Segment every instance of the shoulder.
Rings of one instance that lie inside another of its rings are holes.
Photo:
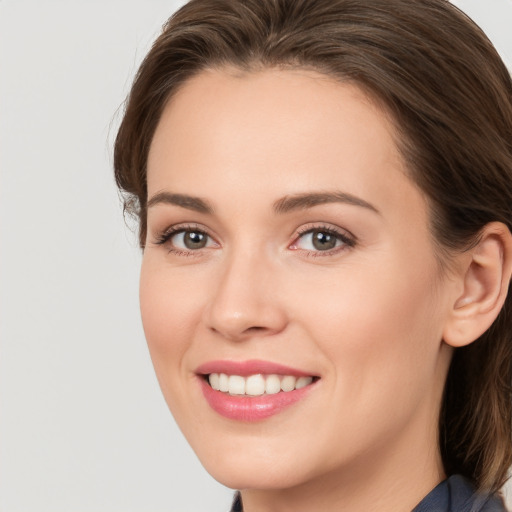
[[[447,480],[450,488],[451,499],[453,506],[453,512],[458,512],[459,508],[463,512],[507,512],[505,506],[501,497],[495,494],[485,494],[476,492],[472,483],[467,479],[460,475],[454,475]]]
[[[497,495],[491,494],[477,493],[471,481],[460,475],[453,475],[446,480],[442,482],[426,496],[414,510],[413,512],[507,512],[502,499]]]

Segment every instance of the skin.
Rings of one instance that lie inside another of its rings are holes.
[[[407,176],[405,165],[396,147],[392,122],[358,87],[342,84],[310,71],[270,70],[242,74],[228,69],[206,71],[187,82],[166,106],[152,143],[148,163],[148,199],[164,192],[199,197],[212,207],[212,213],[155,200],[148,210],[148,236],[143,258],[140,288],[141,310],[146,337],[160,386],[174,417],[206,469],[224,485],[242,490],[245,511],[331,510],[409,512],[444,476],[437,439],[438,412],[452,349],[442,341],[456,299],[461,293],[461,282],[440,270],[429,228],[428,205],[422,193]],[[251,423],[227,419],[213,411],[203,397],[195,371],[200,364],[221,359],[238,361],[261,359],[297,368],[320,378],[307,397],[269,419]],[[339,191],[356,197],[373,207],[334,201],[279,213],[274,210],[275,202],[298,194]],[[311,228],[336,230],[354,243],[341,242],[331,251],[317,250],[303,231]],[[159,245],[158,241],[171,226],[209,234],[206,247],[187,250],[179,234]]]

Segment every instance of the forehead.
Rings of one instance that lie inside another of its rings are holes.
[[[197,141],[206,142],[198,137],[207,135],[213,150],[227,135],[234,150],[237,143],[251,145],[266,145],[269,149],[276,144],[300,138],[324,142],[323,146],[333,142],[339,146],[343,138],[349,145],[351,137],[342,127],[346,125],[355,136],[356,125],[363,125],[368,138],[379,139],[394,153],[395,147],[393,141],[394,131],[390,117],[362,89],[352,84],[339,82],[333,78],[311,70],[297,69],[268,69],[252,72],[244,72],[231,68],[205,70],[187,81],[176,91],[164,109],[160,122],[154,135],[149,156],[150,160],[163,145],[170,151],[180,151],[185,138],[192,134]]]
[[[379,201],[400,194],[413,185],[407,177],[404,162],[396,146],[394,127],[387,113],[361,89],[354,85],[340,82],[313,71],[273,69],[247,73],[227,69],[205,71],[190,79],[171,99],[165,108],[153,139],[148,160],[148,195],[170,188],[176,193],[189,193],[191,185],[202,195],[219,190],[219,181],[232,200],[232,192],[257,191],[268,196],[269,201],[286,194],[300,193],[312,189],[342,189],[347,192]]]

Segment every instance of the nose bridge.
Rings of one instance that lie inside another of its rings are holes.
[[[273,285],[276,269],[271,260],[260,253],[256,253],[249,250],[231,251],[223,261],[216,285],[207,308],[207,321],[209,328],[226,338],[234,340],[277,333],[283,329],[286,323],[286,316],[284,310],[278,300]]]

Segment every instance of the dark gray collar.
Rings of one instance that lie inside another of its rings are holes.
[[[482,494],[475,492],[474,487],[470,481],[461,475],[453,475],[436,486],[411,512],[507,512],[502,500],[499,496],[495,495]],[[238,491],[234,497],[231,512],[243,512],[243,507],[240,493]]]

